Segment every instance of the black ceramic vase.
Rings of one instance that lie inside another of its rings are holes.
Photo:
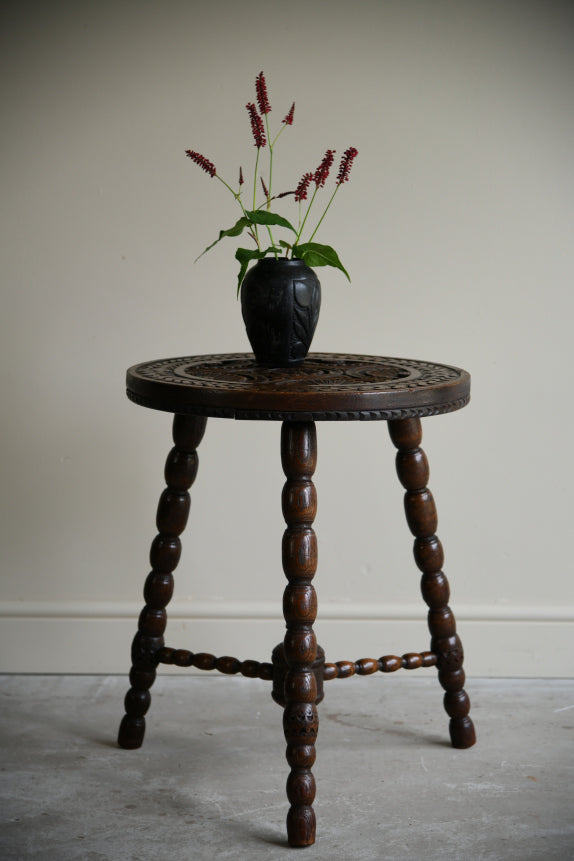
[[[264,366],[286,367],[300,365],[308,353],[318,320],[321,301],[320,283],[313,270],[300,259],[270,258],[259,260],[246,274],[241,287],[242,312],[247,334],[257,362]]]

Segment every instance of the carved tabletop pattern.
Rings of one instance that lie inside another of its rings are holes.
[[[268,368],[257,365],[252,355],[240,353],[171,358],[142,363],[129,369],[127,375],[127,391],[129,399],[143,406],[177,413],[245,419],[324,420],[390,419],[450,412],[465,406],[469,399],[470,378],[467,372],[455,367],[417,360],[361,355],[313,353],[297,368]]]

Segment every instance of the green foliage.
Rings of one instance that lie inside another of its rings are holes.
[[[235,257],[240,263],[240,268],[238,278],[237,295],[239,295],[241,285],[249,264],[253,260],[258,260],[263,258],[270,254],[275,254],[276,257],[279,249],[271,247],[264,250],[256,249],[249,249],[239,248],[236,250]]]
[[[280,226],[288,229],[297,234],[297,230],[292,226],[288,220],[278,215],[265,210],[246,211],[246,215],[250,222],[256,225],[275,226]]]
[[[195,263],[206,253],[217,244],[225,237],[235,237],[240,235],[246,227],[249,227],[251,223],[248,218],[244,217],[238,220],[234,226],[226,230],[221,230],[217,239],[212,243],[197,257]]]
[[[293,256],[302,259],[309,267],[330,266],[335,267],[343,272],[350,282],[350,277],[347,271],[341,262],[335,250],[329,246],[311,242],[293,246]]]
[[[236,238],[246,232],[255,243],[255,249],[238,248],[235,257],[240,265],[238,277],[238,293],[249,264],[268,256],[302,259],[309,267],[330,266],[340,270],[350,282],[350,277],[332,246],[312,242],[342,184],[346,182],[357,151],[354,147],[348,148],[342,156],[334,188],[307,242],[300,242],[307,225],[308,218],[316,198],[324,189],[333,161],[334,150],[328,150],[316,170],[303,173],[302,178],[293,190],[274,195],[272,189],[274,147],[283,131],[293,123],[294,104],[282,121],[282,125],[274,137],[269,130],[269,114],[271,110],[264,76],[261,72],[256,81],[257,102],[259,106],[259,114],[254,103],[246,105],[250,116],[256,149],[256,157],[253,178],[251,206],[248,210],[243,200],[243,170],[239,168],[239,183],[236,191],[218,173],[213,163],[196,151],[186,150],[187,155],[211,177],[220,181],[232,195],[234,199],[241,208],[242,215],[232,227],[220,231],[218,238],[199,255],[198,259],[226,237]],[[298,222],[296,227],[287,219],[271,211],[271,205],[274,200],[288,197],[292,198],[298,208]],[[268,166],[266,173],[267,183],[259,171],[259,158],[262,150],[269,153]],[[271,229],[289,230],[294,236],[289,243],[284,239],[275,240]],[[260,228],[268,234],[270,244],[264,248],[261,241]],[[257,194],[261,182],[265,200],[257,206]]]

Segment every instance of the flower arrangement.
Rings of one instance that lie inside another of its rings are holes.
[[[238,293],[250,262],[269,256],[303,260],[308,266],[332,266],[339,269],[351,280],[333,247],[313,242],[314,238],[341,186],[348,181],[351,167],[359,151],[350,146],[341,158],[334,188],[312,230],[307,241],[303,241],[304,231],[308,226],[310,214],[319,192],[325,188],[335,157],[335,150],[329,148],[315,171],[304,173],[294,190],[273,194],[273,172],[274,150],[279,138],[286,128],[293,124],[295,107],[293,103],[274,136],[270,133],[269,116],[271,109],[264,72],[260,72],[255,81],[256,101],[247,103],[246,107],[249,117],[256,151],[252,193],[249,194],[249,204],[245,202],[243,187],[245,183],[242,167],[239,167],[237,191],[218,173],[214,164],[199,152],[186,149],[186,155],[212,178],[218,179],[232,195],[243,214],[232,227],[220,231],[218,238],[202,252],[201,257],[225,237],[237,237],[246,231],[255,243],[255,247],[237,249],[235,256],[240,265],[238,280]],[[272,201],[291,196],[298,205],[297,228],[287,219],[271,211]],[[262,149],[269,151],[265,178],[260,172],[260,158]],[[275,227],[287,230],[289,239],[274,240]],[[258,203],[259,188],[263,195],[263,201]],[[270,244],[262,240],[267,234]]]

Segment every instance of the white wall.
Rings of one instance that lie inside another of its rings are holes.
[[[245,109],[257,72],[265,70],[276,123],[296,100],[296,121],[277,147],[277,176],[288,186],[317,164],[326,148],[358,147],[357,165],[317,238],[335,245],[353,277],[352,287],[334,270],[320,270],[324,300],[314,349],[417,357],[465,366],[473,375],[473,403],[461,412],[423,422],[452,597],[471,675],[571,675],[574,613],[571,541],[572,320],[574,184],[573,37],[571,4],[549,2],[260,2],[53,1],[49,3],[4,3],[2,32],[2,413],[0,657],[2,671],[125,672],[138,611],[165,457],[170,446],[170,416],[132,406],[123,395],[127,365],[162,356],[249,350],[236,300],[232,240],[193,265],[194,258],[236,215],[223,188],[184,158],[185,148],[199,149],[233,180],[239,163],[247,170],[254,155]],[[167,636],[170,645],[264,660],[283,635],[279,600],[282,595],[279,424],[209,421]],[[332,661],[428,648],[425,620],[391,445],[383,423],[319,425],[318,634]]]

